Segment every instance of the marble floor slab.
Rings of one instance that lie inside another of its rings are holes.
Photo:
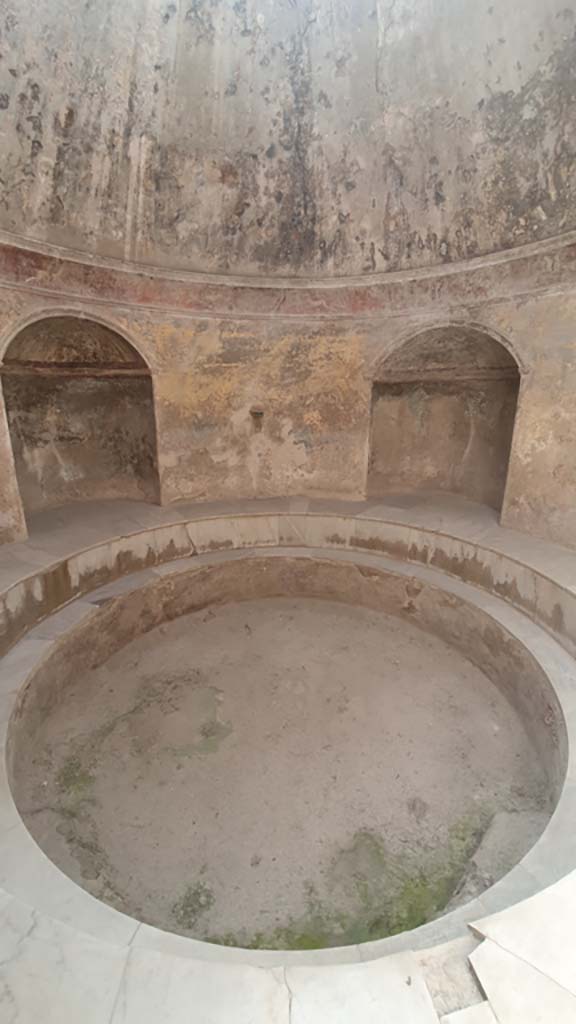
[[[576,1020],[576,997],[530,965],[488,939],[471,954],[470,960],[499,1024],[574,1024]]]
[[[106,1024],[210,1024],[289,1024],[290,996],[284,980],[282,969],[270,970],[256,968],[246,965],[206,963],[187,958],[169,957],[159,953],[133,949],[130,954],[113,1012]]]
[[[576,996],[576,931],[574,924],[576,913],[576,870],[557,883],[521,903],[474,923],[474,930],[528,963]]]
[[[127,950],[94,940],[78,931],[42,915],[18,900],[4,895],[0,899],[0,1021],[4,1024],[101,1024],[110,1020],[126,961]]]
[[[441,1018],[440,1024],[498,1024],[497,1018],[488,1002],[483,1002],[446,1015]]]
[[[390,956],[380,961],[356,965],[343,965],[338,967],[312,968],[301,967],[286,970],[286,979],[291,995],[291,1008],[290,1024],[438,1024],[438,1018],[422,974],[413,955],[408,953]]]

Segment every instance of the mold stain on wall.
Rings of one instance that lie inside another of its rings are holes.
[[[529,0],[517,10],[505,0],[482,6],[449,0],[439,9],[416,0],[334,0],[327,4],[286,0],[269,7],[247,0],[227,4],[219,0],[110,4],[103,19],[100,5],[86,4],[81,15],[70,1],[39,0],[36,13],[39,32],[29,34],[15,0],[6,0],[0,31],[5,56],[0,62],[0,128],[5,152],[0,227],[31,238],[151,264],[205,271],[302,277],[370,273],[442,264],[529,243],[574,229],[576,129],[572,112],[576,94],[575,10],[563,0]]]

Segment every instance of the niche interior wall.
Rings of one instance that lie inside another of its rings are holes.
[[[99,323],[78,317],[58,316],[42,319],[20,330],[7,348],[1,370],[4,399],[17,479],[24,511],[28,513],[73,501],[121,498],[159,501],[152,381],[149,370],[141,355],[118,333]]]
[[[405,344],[380,366],[372,391],[371,442],[367,491],[371,496],[397,492],[446,491],[501,509],[505,490],[519,389],[520,374],[515,360],[502,344],[476,328],[446,327],[425,331]]]

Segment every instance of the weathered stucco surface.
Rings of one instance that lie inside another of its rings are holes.
[[[511,258],[495,267],[479,262],[455,272],[439,271],[430,278],[405,277],[365,287],[278,289],[218,286],[185,288],[177,281],[141,277],[1,248],[0,349],[33,319],[76,312],[110,326],[127,339],[150,368],[154,398],[161,500],[233,498],[286,494],[364,497],[367,488],[372,388],[387,366],[399,374],[413,367],[414,339],[427,337],[433,357],[418,370],[423,377],[449,354],[477,372],[487,369],[479,353],[489,351],[488,367],[494,365],[494,352],[506,352],[502,369],[518,366],[521,379],[502,514],[504,523],[567,544],[576,545],[576,408],[573,400],[575,377],[576,272],[573,246]],[[3,495],[8,521],[19,523],[19,504],[7,436]],[[506,458],[492,433],[489,439],[497,462]],[[486,336],[496,339],[487,351],[476,342]]]
[[[5,353],[3,369],[3,392],[19,490],[25,512],[52,506],[70,501],[121,497],[158,500],[158,484],[155,421],[151,381],[143,359],[121,336],[98,323],[75,317],[51,317],[33,322],[18,332]]]
[[[163,500],[187,497],[207,498],[283,494],[333,494],[335,488],[354,497],[362,496],[365,480],[365,448],[369,411],[369,390],[362,374],[363,365],[360,338],[346,327],[331,324],[294,330],[288,323],[218,323],[154,332],[156,356],[164,363],[155,380]]]
[[[576,292],[566,294],[526,297],[512,304],[491,310],[490,319],[496,329],[504,331],[517,343],[523,338],[530,355],[530,370],[522,379],[503,515],[503,523],[564,543],[576,545],[576,411],[574,397],[576,390]]]
[[[485,382],[461,380],[453,383],[433,381],[387,384],[376,384],[374,389],[371,454],[367,491],[372,495],[419,490],[442,490],[463,495],[500,510],[504,492],[516,403],[517,383],[509,380]]]
[[[298,277],[369,274],[443,264],[545,239],[576,228],[576,117],[576,6],[572,0],[490,0],[326,0],[130,0],[79,4],[72,0],[39,0],[34,6],[34,31],[19,0],[4,0],[0,13],[0,142],[2,148],[0,226],[6,232],[107,257],[203,272]]]
[[[37,375],[17,375],[4,379],[4,391],[20,493],[26,512],[76,500],[130,498],[154,501],[158,498],[155,437],[151,386],[149,378],[106,378],[44,377]]]
[[[505,489],[519,384],[518,366],[510,352],[489,335],[477,329],[463,325],[423,330],[392,353],[377,370],[372,398],[370,457],[368,475],[368,493],[373,495],[418,490],[443,490],[463,495],[500,510]]]
[[[26,536],[26,529],[23,509],[15,471],[14,459],[3,396],[0,405],[0,471],[1,475],[0,498],[0,544],[10,542],[21,539]],[[0,383],[0,394],[2,394],[1,381]]]

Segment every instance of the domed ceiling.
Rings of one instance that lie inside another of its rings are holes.
[[[576,229],[576,2],[569,0],[113,0],[3,0],[0,24],[0,229],[5,233],[86,253],[175,270],[257,277],[331,278],[425,268],[524,245]]]

